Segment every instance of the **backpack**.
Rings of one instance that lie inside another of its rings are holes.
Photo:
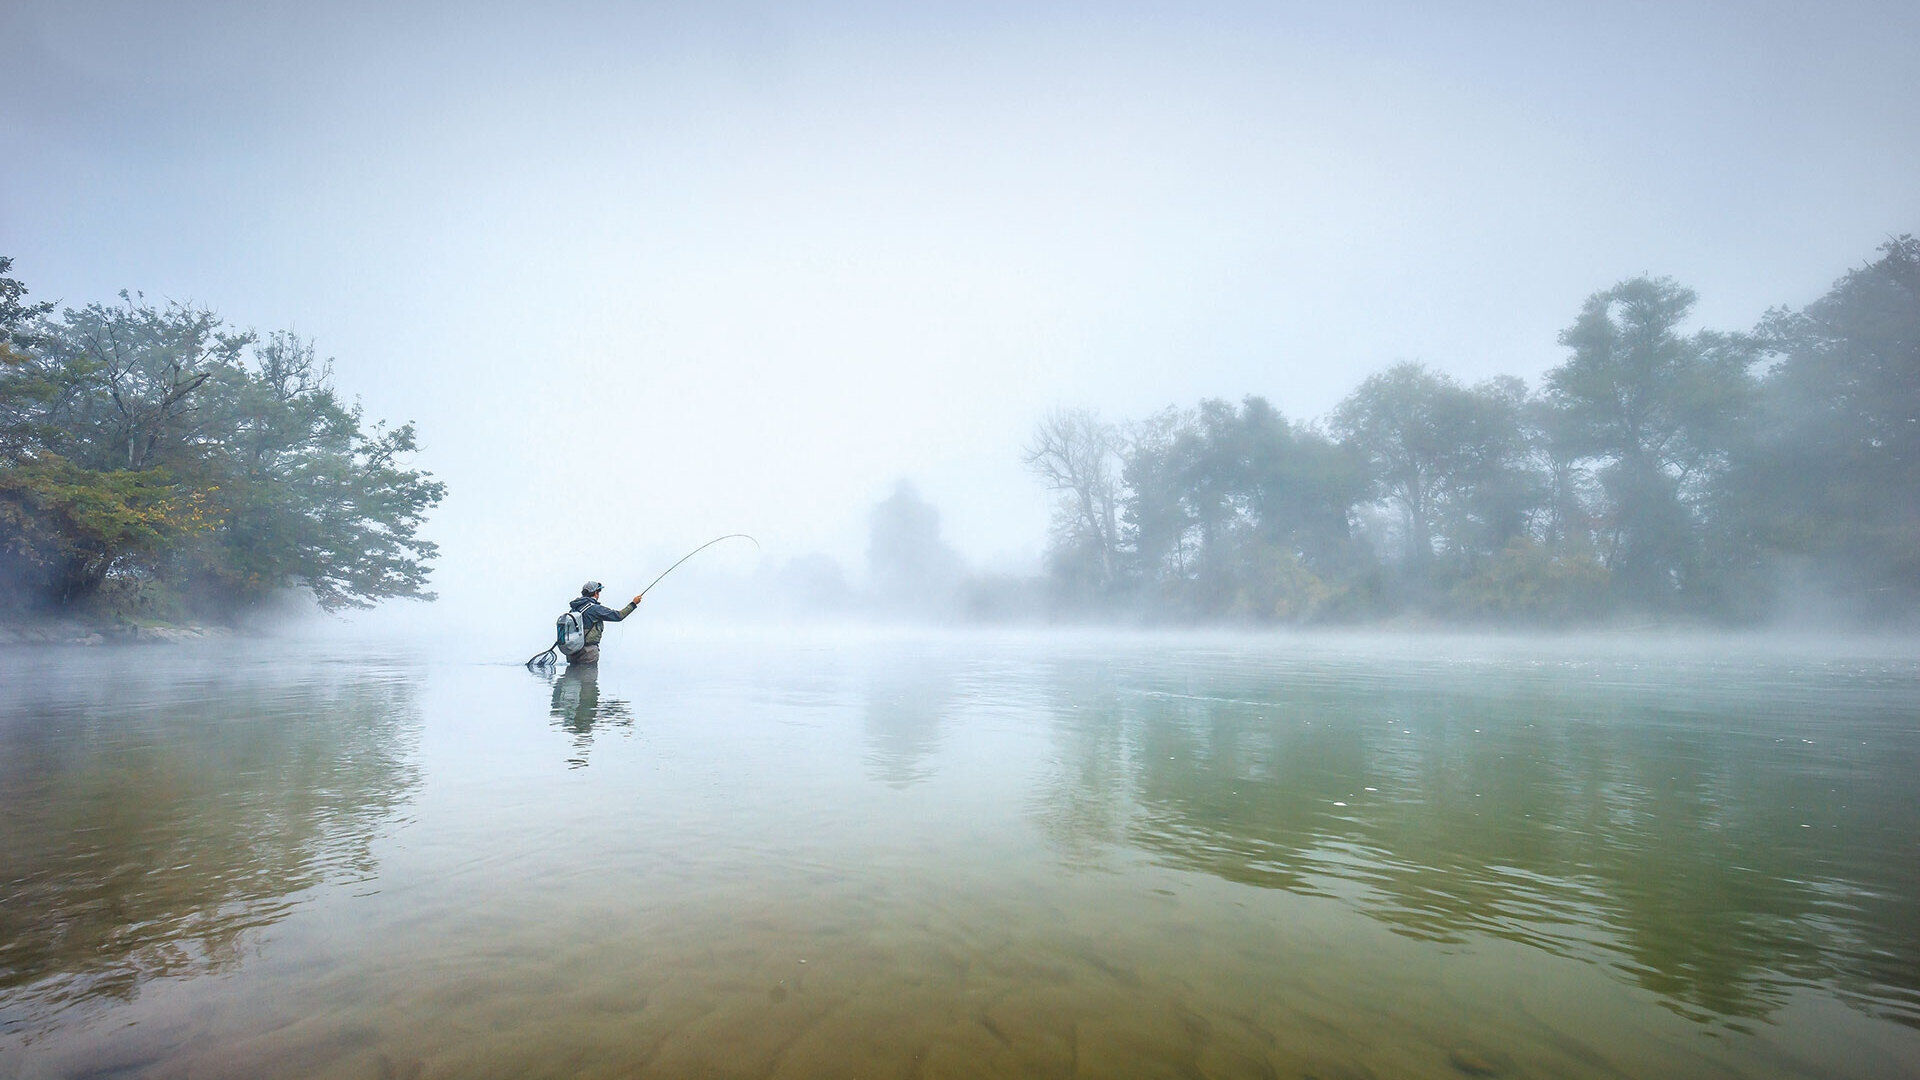
[[[556,645],[563,654],[570,656],[580,651],[585,646],[586,624],[583,611],[570,609],[556,619]]]

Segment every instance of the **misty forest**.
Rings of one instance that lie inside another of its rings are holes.
[[[1060,410],[1040,424],[1024,460],[1060,497],[1048,571],[1057,602],[1083,610],[1288,621],[1363,619],[1408,612],[1449,619],[1554,622],[1673,617],[1737,624],[1841,610],[1880,620],[1912,616],[1920,593],[1920,240],[1903,235],[1806,306],[1774,309],[1751,331],[1687,330],[1695,293],[1668,278],[1633,278],[1589,297],[1559,339],[1567,354],[1534,391],[1512,376],[1469,386],[1415,361],[1367,377],[1321,422],[1292,422],[1266,397],[1207,401],[1120,425],[1079,410]]]
[[[1673,620],[1744,625],[1786,618],[1910,619],[1920,598],[1920,239],[1900,236],[1810,304],[1775,309],[1749,331],[1689,330],[1695,293],[1669,278],[1632,278],[1589,297],[1559,338],[1566,355],[1533,390],[1515,376],[1468,385],[1418,362],[1401,362],[1363,380],[1328,417],[1302,423],[1257,392],[1115,424],[1087,410],[1061,408],[1040,421],[1023,461],[1059,498],[1044,582],[971,577],[940,537],[939,514],[906,484],[874,509],[868,556],[873,595],[896,614],[1342,624],[1397,618],[1566,624]],[[56,312],[13,277],[0,276],[0,570],[15,608],[93,611],[126,622],[195,616],[216,619],[299,586],[329,611],[394,597],[423,598],[435,545],[417,534],[445,487],[408,463],[414,428],[368,425],[303,338],[232,329],[208,309],[132,296]]]

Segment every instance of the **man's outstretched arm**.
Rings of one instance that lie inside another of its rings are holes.
[[[617,610],[596,603],[593,608],[594,614],[603,621],[621,621],[633,612],[642,600],[642,596],[635,596],[629,604]]]

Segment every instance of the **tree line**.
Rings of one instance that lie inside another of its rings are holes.
[[[1060,410],[1040,422],[1023,459],[1058,499],[1046,571],[1055,610],[1195,619],[1294,621],[1415,617],[1562,622],[1641,618],[1757,622],[1813,597],[1869,620],[1911,618],[1920,599],[1920,240],[1902,235],[1803,308],[1776,308],[1745,332],[1685,331],[1696,294],[1668,278],[1635,277],[1589,297],[1559,339],[1566,356],[1534,389],[1510,375],[1469,386],[1420,363],[1402,363],[1367,378],[1320,422],[1291,421],[1264,397],[1207,401],[1118,425],[1085,410]]]
[[[436,546],[418,535],[425,516],[444,497],[444,485],[404,462],[417,445],[414,427],[366,423],[359,407],[341,399],[311,343],[288,332],[261,333],[234,328],[205,308],[121,293],[118,301],[56,311],[50,302],[31,303],[8,258],[0,258],[0,609],[74,612],[140,621],[229,615],[290,587],[304,588],[326,610],[367,605],[387,597],[431,597],[425,585]]]

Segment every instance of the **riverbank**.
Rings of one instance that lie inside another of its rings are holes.
[[[193,624],[178,625],[166,624],[143,625],[122,621],[104,623],[70,618],[25,622],[0,622],[0,645],[63,645],[84,647],[128,643],[186,643],[227,637],[232,633],[228,628]]]

